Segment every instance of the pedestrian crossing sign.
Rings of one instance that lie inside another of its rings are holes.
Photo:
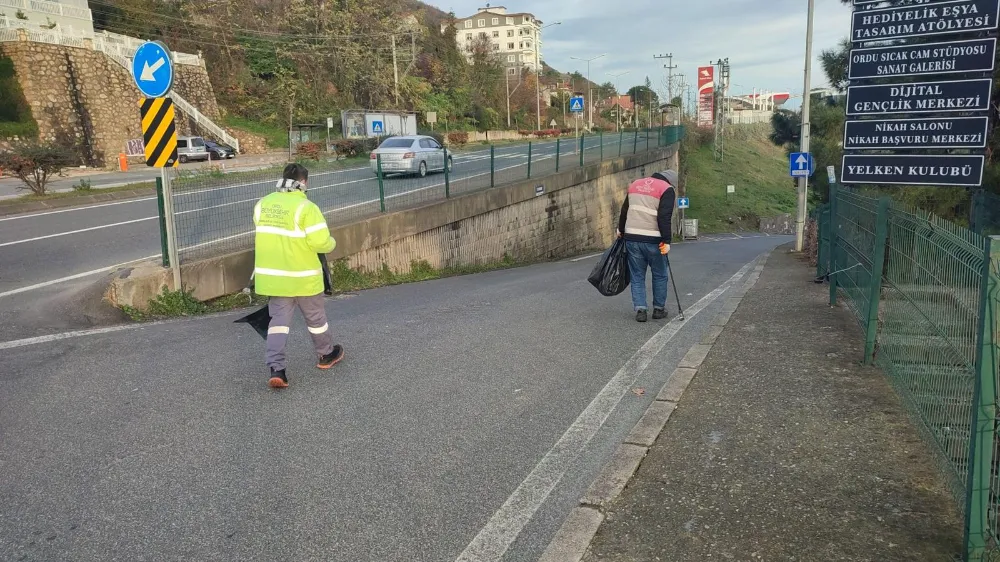
[[[584,108],[584,97],[579,96],[571,98],[569,106],[571,112],[583,112]]]
[[[372,121],[372,132],[375,133],[383,133],[384,131],[383,121]]]

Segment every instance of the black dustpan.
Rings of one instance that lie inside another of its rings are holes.
[[[234,323],[246,323],[253,327],[260,336],[266,340],[270,319],[269,309],[267,305],[250,314],[234,321]],[[325,255],[319,254],[323,272],[324,284],[324,294],[329,296],[333,294],[333,291],[328,264]]]
[[[266,305],[258,310],[248,315],[234,321],[234,323],[248,323],[260,336],[266,340],[270,317],[268,306]]]

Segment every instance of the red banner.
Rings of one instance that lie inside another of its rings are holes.
[[[698,67],[698,106],[697,125],[700,127],[714,126],[714,66]]]

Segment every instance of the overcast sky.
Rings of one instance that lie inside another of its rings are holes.
[[[802,94],[807,12],[807,0],[531,0],[490,0],[493,6],[505,5],[509,12],[529,11],[545,23],[563,22],[543,30],[543,58],[550,65],[563,72],[578,70],[586,75],[587,65],[570,57],[590,58],[603,53],[607,55],[591,63],[591,79],[598,84],[612,79],[609,75],[629,71],[618,81],[620,90],[642,83],[648,75],[655,89],[665,93],[665,60],[653,60],[654,55],[673,53],[674,74],[684,74],[690,84],[695,82],[697,67],[728,57],[731,69],[731,93],[751,92],[753,87]],[[821,50],[833,47],[850,33],[850,8],[837,0],[815,0],[813,87],[828,85],[815,60]],[[458,17],[468,17],[487,4],[476,0],[429,0],[445,11],[454,11]],[[786,107],[798,106],[798,100],[792,100]]]

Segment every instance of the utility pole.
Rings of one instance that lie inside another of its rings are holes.
[[[394,84],[395,102],[398,109],[399,106],[399,82],[398,67],[396,45],[395,34],[391,34],[391,40],[392,54],[394,77]]]
[[[810,149],[810,138],[811,66],[814,10],[814,0],[809,0],[808,4],[803,95],[801,119],[801,139],[800,152],[808,153]],[[795,252],[802,252],[804,243],[804,227],[807,210],[807,201],[808,177],[799,177],[798,182],[798,199],[796,223],[796,229]]]
[[[534,48],[535,54],[536,90],[536,130],[541,130],[540,127],[541,122],[540,117],[540,86],[541,70],[539,53],[541,48],[541,31],[546,28],[555,25],[561,25],[561,20],[538,28],[537,29]]]
[[[592,85],[590,70],[590,63],[595,60],[604,57],[606,53],[594,57],[590,59],[584,59],[576,57],[570,57],[571,59],[583,61],[587,63],[588,98],[586,100],[589,107],[588,116],[588,129],[593,129],[593,109],[594,105],[593,94],[593,90],[590,86]]]
[[[719,87],[716,94],[719,99],[715,128],[715,137],[714,150],[716,159],[720,161],[724,161],[726,126],[728,95],[730,72],[729,60],[727,59],[721,59],[712,64],[719,67]]]
[[[668,103],[672,102],[673,96],[673,70],[677,68],[677,66],[672,64],[672,60],[673,56],[671,52],[665,55],[654,55],[654,59],[667,59],[668,63],[663,67],[667,70],[668,76],[667,80],[668,94]]]

